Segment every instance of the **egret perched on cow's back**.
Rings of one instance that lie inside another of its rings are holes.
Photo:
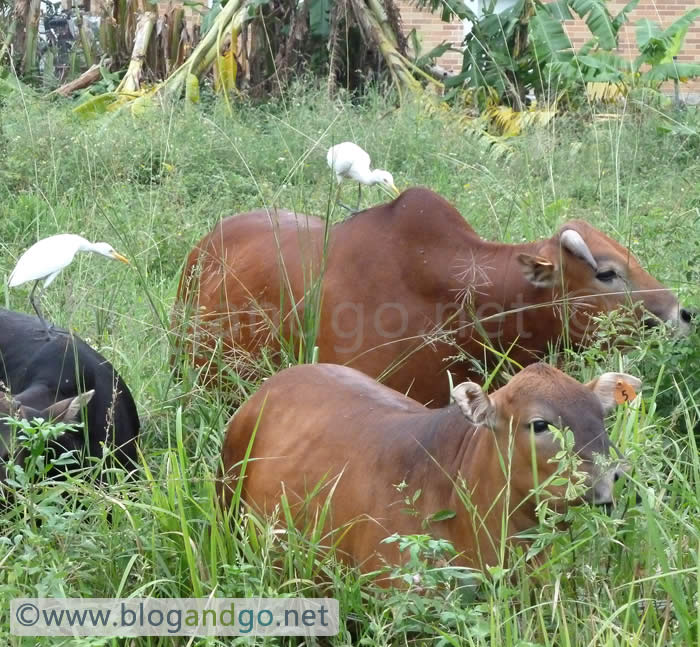
[[[34,299],[34,293],[40,281],[45,278],[43,289],[49,286],[63,269],[71,263],[76,253],[80,251],[87,251],[102,255],[128,264],[129,262],[125,257],[115,251],[110,244],[104,242],[92,243],[79,235],[69,234],[58,234],[38,241],[23,253],[11,274],[8,283],[9,287],[16,287],[30,281],[35,282],[30,294],[30,301],[37,315],[44,325],[50,337],[49,330],[37,304]]]
[[[399,193],[394,183],[392,173],[380,169],[370,170],[370,157],[362,148],[351,142],[345,142],[332,146],[327,152],[327,163],[334,173],[339,184],[338,195],[340,191],[340,185],[344,179],[352,179],[358,182],[358,210],[360,202],[362,183],[369,186],[377,185],[395,198]]]

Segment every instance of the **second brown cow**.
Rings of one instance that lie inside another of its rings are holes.
[[[306,497],[316,491],[306,511],[310,519],[318,518],[317,506],[330,499],[327,525],[335,531],[340,557],[368,572],[404,560],[396,545],[381,541],[392,534],[409,535],[425,532],[425,523],[440,511],[451,510],[455,517],[429,524],[431,534],[449,540],[459,553],[458,563],[479,569],[500,563],[504,540],[523,541],[515,536],[537,525],[538,483],[548,492],[556,509],[565,504],[566,477],[563,484],[554,477],[570,476],[570,465],[555,459],[562,446],[550,426],[572,429],[573,450],[581,461],[577,468],[585,477],[585,500],[600,504],[611,503],[613,484],[624,468],[616,461],[603,465],[611,446],[604,424],[605,413],[615,405],[617,391],[631,397],[641,383],[637,378],[622,373],[607,373],[584,385],[550,366],[538,363],[527,367],[494,393],[486,395],[476,383],[463,383],[452,391],[456,404],[433,411],[348,367],[318,364],[292,367],[270,378],[236,413],[229,425],[222,452],[224,475],[218,486],[226,506],[240,485],[242,500],[258,511],[269,514],[279,505],[284,491],[294,512],[301,514]],[[240,484],[242,465],[250,447],[250,455]],[[407,510],[406,499],[412,502],[413,510]]]

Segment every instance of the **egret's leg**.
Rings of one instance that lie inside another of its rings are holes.
[[[337,203],[337,204],[348,211],[352,214],[357,213],[357,209],[340,202]]]
[[[339,181],[335,197],[335,204],[342,204],[338,201],[340,200],[341,190],[342,185]]]
[[[36,280],[32,289],[30,293],[29,300],[35,311],[38,317],[43,321],[40,311],[34,299],[35,292],[39,284],[39,280]]]
[[[34,296],[36,290],[39,285],[40,280],[36,280],[30,294],[29,298],[35,312],[40,320],[45,330],[47,335],[47,339],[51,340],[51,334],[49,329],[42,315],[39,307],[36,301]]]
[[[340,200],[341,188],[342,185],[339,181],[338,186],[338,188],[336,194],[335,203],[339,206],[347,210],[351,213],[355,213],[356,211],[357,210],[339,201]]]
[[[358,194],[357,209],[355,210],[359,211],[360,210],[361,200],[361,188],[362,184],[358,182]]]
[[[338,176],[338,187],[336,193],[335,200],[335,204],[345,209],[351,213],[356,213],[357,209],[349,206],[341,202],[340,201],[342,182],[342,178]]]

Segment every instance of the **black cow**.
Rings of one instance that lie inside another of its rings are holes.
[[[60,443],[63,448],[85,450],[86,455],[100,458],[106,450],[110,456],[107,465],[117,463],[130,470],[136,462],[136,441],[140,426],[137,410],[129,389],[108,361],[78,337],[65,330],[53,328],[53,335],[48,339],[43,325],[37,317],[11,311],[0,309],[0,378],[11,395],[15,407],[35,412],[51,412],[52,405],[65,401],[73,401],[78,395],[95,391],[85,407],[86,417],[77,416],[84,424],[84,430],[65,433]]]

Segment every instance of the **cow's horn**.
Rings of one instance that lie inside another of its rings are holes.
[[[586,243],[580,234],[574,230],[570,229],[565,229],[560,236],[560,241],[561,245],[573,254],[586,262],[595,270],[597,270],[597,263]]]

